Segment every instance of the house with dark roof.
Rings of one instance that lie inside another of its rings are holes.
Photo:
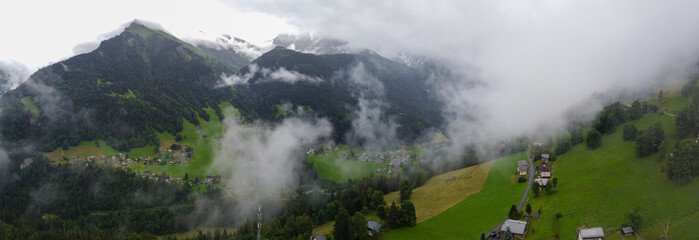
[[[550,155],[548,154],[542,154],[541,157],[544,162],[549,162],[550,158]]]
[[[539,166],[539,171],[542,178],[549,178],[551,177],[550,166],[546,164],[543,164]]]
[[[604,240],[605,238],[604,231],[601,227],[598,227],[594,228],[579,228],[577,229],[578,235],[579,235],[578,240]]]
[[[517,169],[518,170],[520,175],[526,175],[528,171],[529,167],[529,163],[525,160],[520,160],[516,163],[518,164]]]

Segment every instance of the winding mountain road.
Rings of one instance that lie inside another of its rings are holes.
[[[528,148],[526,153],[528,162],[529,162],[529,167],[528,174],[529,176],[527,186],[519,203],[517,207],[517,211],[520,211],[524,203],[526,202],[528,194],[530,190],[534,180],[535,172],[535,168],[533,164],[532,157],[530,156],[531,144]],[[504,220],[494,228],[489,231],[486,235],[486,237],[488,237],[494,232],[498,232],[501,227],[507,219],[507,218]]]
[[[530,145],[527,150],[526,154],[528,159],[529,165],[529,170],[528,175],[529,173],[528,183],[525,191],[517,207],[517,211],[520,211],[524,203],[526,202],[527,196],[533,183],[534,178],[535,174],[535,168],[533,164],[532,158],[530,155],[531,145]]]

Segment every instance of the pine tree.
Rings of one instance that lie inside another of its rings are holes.
[[[515,205],[513,204],[510,209],[508,216],[511,219],[519,219],[519,214],[517,210]]]
[[[531,215],[532,209],[531,205],[528,203],[527,202],[526,208],[526,212],[530,215]]]
[[[352,239],[356,240],[360,240],[367,239],[367,222],[364,216],[359,212],[358,212],[351,218],[350,233],[352,235]]]
[[[350,230],[350,217],[347,211],[343,209],[338,213],[335,220],[333,236],[338,240],[352,240],[352,236]]]
[[[397,206],[396,207],[395,202],[393,202],[390,207],[388,213],[387,220],[387,224],[389,228],[394,229],[398,228],[400,225],[400,221],[399,210]]]
[[[507,227],[506,231],[503,236],[503,240],[514,240],[514,237],[509,227]]]
[[[414,226],[416,223],[416,213],[414,205],[408,200],[406,200],[401,202],[400,217],[401,226]]]
[[[383,222],[387,221],[387,214],[384,206],[379,206],[377,209],[377,215]]]
[[[412,191],[412,187],[410,183],[406,180],[405,180],[401,183],[400,190],[400,197],[401,201],[410,199],[410,198]]]
[[[593,129],[590,130],[587,135],[587,145],[588,149],[595,149],[601,146],[601,134],[598,130],[593,128]]]

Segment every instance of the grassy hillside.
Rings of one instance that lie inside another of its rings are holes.
[[[679,113],[682,109],[690,105],[691,101],[691,98],[685,97],[680,95],[676,95],[676,96],[665,97],[662,102],[662,104],[658,104],[658,98],[650,100],[647,102],[661,107],[662,110],[675,114]]]
[[[443,212],[415,226],[393,230],[381,236],[381,239],[477,239],[481,233],[486,232],[499,224],[506,216],[511,205],[518,203],[526,187],[526,183],[514,183],[512,178],[517,160],[526,159],[524,152],[497,160],[492,162],[487,178],[480,192],[474,194]]]
[[[343,152],[341,151],[331,151],[329,154],[309,156],[308,161],[312,163],[320,178],[331,180],[337,183],[343,183],[350,179],[357,179],[368,176],[373,173],[375,175],[384,175],[387,173],[378,173],[377,169],[385,167],[386,163],[382,163],[359,161],[340,158],[336,157],[338,153]]]
[[[560,178],[557,191],[551,195],[538,198],[531,201],[534,210],[543,207],[542,216],[529,231],[527,239],[553,239],[555,214],[560,212],[563,216],[559,221],[560,239],[572,239],[576,237],[575,229],[582,226],[603,227],[609,239],[620,238],[614,231],[629,220],[624,216],[638,207],[645,222],[644,227],[638,230],[643,238],[654,239],[661,235],[662,229],[670,218],[670,237],[676,239],[691,239],[699,235],[699,228],[695,228],[699,220],[699,180],[695,179],[689,184],[681,186],[669,180],[660,170],[663,163],[659,162],[657,153],[644,158],[637,158],[634,149],[634,142],[622,140],[621,128],[613,134],[603,136],[601,148],[589,151],[582,143],[559,157],[554,166],[553,176]],[[665,132],[667,152],[671,152],[675,142],[674,119],[668,115],[647,114],[641,119],[630,122],[642,130],[660,121]]]
[[[179,134],[183,136],[183,143],[194,147],[194,154],[189,163],[184,163],[173,165],[128,165],[133,171],[141,172],[147,169],[157,173],[164,171],[173,178],[182,177],[187,173],[192,178],[205,176],[214,156],[212,156],[219,144],[219,140],[225,129],[219,117],[215,113],[214,109],[205,110],[211,119],[208,122],[199,117],[200,124],[199,128],[183,118],[183,129]],[[100,140],[100,146],[96,147],[95,141],[83,141],[79,146],[71,147],[67,150],[57,149],[44,155],[59,162],[63,162],[63,157],[69,159],[72,157],[78,157],[83,160],[87,156],[93,155],[98,156],[103,154],[108,155],[114,155],[120,153]],[[142,157],[153,156],[153,150],[156,146],[144,146],[146,147],[134,148],[127,152],[130,157]],[[168,133],[158,133],[161,147],[168,147],[174,143],[175,136]],[[220,105],[224,115],[230,117],[234,117],[238,112],[228,103]]]
[[[99,140],[99,148],[94,141],[85,141],[81,142],[78,146],[72,146],[67,150],[63,150],[60,148],[56,149],[51,152],[43,154],[48,158],[54,160],[58,162],[64,162],[63,158],[67,159],[71,159],[71,157],[78,157],[83,159],[87,156],[99,156],[103,154],[107,155],[111,155],[118,154],[118,151],[109,146],[105,144],[103,140]]]
[[[484,184],[488,175],[492,162],[488,162],[474,166],[449,172],[429,179],[424,185],[414,189],[411,195],[411,200],[415,206],[416,210],[417,222],[419,223],[433,217],[467,198],[471,195],[480,191]],[[398,206],[400,203],[400,193],[397,191],[385,195],[385,201],[390,204],[395,201]]]
[[[189,163],[184,163],[173,165],[139,165],[131,167],[136,171],[143,171],[148,169],[156,173],[164,171],[169,175],[173,177],[182,177],[187,173],[190,178],[197,177],[202,177],[206,175],[210,164],[213,160],[213,154],[218,147],[220,138],[224,132],[224,127],[219,117],[215,114],[214,110],[205,110],[210,117],[210,121],[199,118],[200,124],[200,128],[187,121],[184,120],[183,129],[179,134],[183,136],[182,142],[194,148],[194,154]],[[137,156],[142,155],[151,157],[154,146],[147,146],[142,148],[132,149],[129,155]],[[168,147],[174,142],[175,136],[167,133],[159,133],[158,136],[161,141],[161,146]],[[222,107],[224,115],[232,117],[235,113],[232,107],[229,104],[228,107]]]

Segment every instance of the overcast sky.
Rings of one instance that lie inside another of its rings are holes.
[[[294,28],[281,19],[265,13],[239,10],[231,5],[212,0],[123,0],[115,1],[69,0],[54,1],[48,0],[23,0],[19,1],[0,1],[0,60],[21,62],[31,68],[37,68],[73,56],[73,49],[76,45],[87,42],[95,42],[104,38],[103,34],[108,34],[119,30],[122,25],[134,19],[140,19],[158,23],[179,38],[201,38],[213,40],[217,36],[226,33],[239,37],[256,44],[262,44],[282,32],[295,32]]]
[[[22,0],[0,2],[0,21],[2,25],[0,43],[0,60],[15,60],[35,69],[71,56],[76,45],[99,41],[124,24],[136,18],[157,23],[178,37],[212,39],[224,32],[260,45],[282,32],[310,32],[317,36],[335,37],[349,41],[351,45],[374,50],[388,57],[400,52],[424,55],[439,59],[453,70],[458,79],[434,79],[438,86],[436,90],[445,101],[447,115],[456,117],[449,122],[454,129],[479,129],[480,133],[454,131],[455,135],[509,136],[528,132],[542,125],[547,127],[560,125],[566,111],[597,93],[621,90],[656,89],[669,81],[683,81],[690,69],[695,67],[699,56],[699,1],[691,0],[658,1],[646,0],[444,0],[440,1],[420,0],[296,0],[292,1],[226,0],[152,0],[93,1],[87,0],[51,1]],[[481,120],[479,124],[466,119],[475,114]],[[483,83],[473,87],[473,81]]]
[[[305,31],[313,32],[317,36],[328,36],[344,39],[360,47],[369,48],[389,57],[397,52],[409,52],[441,59],[458,75],[458,79],[440,79],[440,92],[445,101],[448,115],[457,116],[450,123],[457,135],[509,136],[533,131],[541,125],[550,130],[562,124],[563,115],[572,106],[588,100],[596,93],[645,90],[655,91],[673,81],[682,82],[699,61],[699,1],[691,0],[658,1],[652,0],[447,0],[376,1],[372,0],[308,0],[282,1],[226,0],[227,5],[272,14]],[[479,124],[467,119],[475,114],[481,120]],[[461,131],[457,129],[478,129],[479,133]],[[484,83],[474,88],[473,81]]]

